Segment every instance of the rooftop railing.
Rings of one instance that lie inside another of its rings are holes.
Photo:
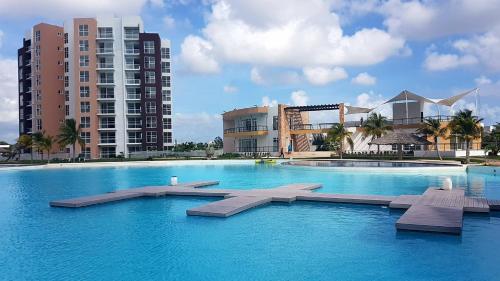
[[[225,134],[230,133],[249,132],[260,131],[267,131],[268,129],[268,127],[264,125],[258,125],[254,126],[249,126],[243,127],[229,128],[224,130],[224,132]]]

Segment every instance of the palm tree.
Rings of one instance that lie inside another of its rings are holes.
[[[73,151],[73,159],[75,158],[76,144],[77,142],[80,146],[84,146],[84,142],[82,138],[81,139],[80,131],[81,129],[79,125],[77,125],[75,120],[73,119],[66,119],[64,123],[60,125],[60,130],[59,128],[60,133],[57,138],[60,145],[64,147],[70,145],[72,145]]]
[[[49,135],[43,137],[39,144],[39,148],[41,149],[42,153],[42,159],[43,157],[43,152],[44,150],[47,151],[48,161],[46,162],[50,162],[50,152],[52,149],[54,142],[54,137]]]
[[[371,141],[372,140],[376,139],[384,135],[389,131],[393,130],[392,126],[388,124],[387,118],[378,113],[373,112],[362,125],[361,127],[363,131],[363,138],[371,137]],[[380,153],[380,147],[381,146],[377,145],[377,153]]]
[[[456,113],[452,118],[448,125],[448,127],[453,135],[455,135],[464,140],[466,144],[466,163],[470,163],[470,145],[473,140],[481,137],[482,127],[480,123],[483,119],[472,115],[472,111],[465,109]]]
[[[33,140],[31,136],[24,134],[20,136],[17,141],[17,145],[22,149],[30,149],[31,155],[31,161],[33,161]]]
[[[442,160],[442,157],[439,150],[438,140],[440,137],[445,139],[448,128],[446,127],[442,127],[440,120],[431,118],[428,118],[424,120],[423,127],[418,128],[416,132],[429,136],[433,137],[437,153],[440,160]]]
[[[41,153],[41,158],[43,161],[43,149],[39,146],[41,146],[44,138],[45,132],[46,131],[38,131],[32,134],[32,145],[33,149],[36,149],[38,153]]]
[[[336,124],[328,131],[328,135],[327,138],[330,143],[338,143],[339,147],[339,155],[341,160],[343,157],[343,147],[344,141],[348,141],[347,142],[350,146],[351,150],[353,149],[354,145],[352,138],[352,132],[349,132],[344,126],[344,124]]]

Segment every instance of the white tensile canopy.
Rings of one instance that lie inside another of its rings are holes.
[[[406,90],[404,90],[396,96],[389,100],[384,103],[385,104],[394,102],[403,101],[407,102],[409,100],[419,101],[421,102],[434,103],[433,101],[429,99],[422,96],[418,95]]]
[[[345,113],[346,115],[355,114],[363,113],[367,113],[371,112],[374,108],[368,108],[360,107],[350,106],[346,105],[347,113]]]

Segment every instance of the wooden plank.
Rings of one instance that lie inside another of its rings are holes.
[[[228,217],[246,210],[271,202],[271,197],[265,197],[243,196],[237,196],[214,202],[196,208],[190,209],[186,211],[187,215],[196,216],[205,216],[224,217]]]
[[[351,203],[360,204],[383,205],[388,205],[397,198],[394,196],[368,195],[339,194],[316,193],[312,193],[305,195],[298,195],[296,200],[309,201],[315,201],[337,203]]]
[[[400,195],[394,200],[390,202],[389,206],[390,208],[403,209],[407,209],[411,207],[421,196],[419,195]]]
[[[401,218],[397,221],[396,226],[397,229],[405,230],[422,231],[458,234],[461,234],[463,215],[463,209],[455,207],[442,207],[423,205],[414,205],[406,211]]]
[[[486,213],[490,211],[490,207],[486,198],[465,197],[464,211],[467,212],[477,212]]]
[[[98,195],[76,198],[72,199],[51,201],[49,206],[56,207],[62,207],[75,208],[88,206],[105,203],[118,201],[130,199],[140,197],[144,195],[139,192],[133,193],[135,192],[112,192],[109,193]]]

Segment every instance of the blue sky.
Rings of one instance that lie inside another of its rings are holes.
[[[118,16],[138,14],[142,16],[147,32],[156,32],[172,41],[174,97],[174,138],[178,141],[207,141],[222,134],[220,114],[234,108],[276,103],[301,104],[314,104],[343,102],[360,106],[375,106],[405,89],[432,98],[443,98],[479,86],[480,114],[488,125],[500,120],[500,17],[500,1],[398,1],[350,1],[324,0],[298,1],[178,0],[90,0],[72,3],[63,0],[25,1],[0,0],[0,139],[12,141],[17,137],[17,110],[16,53],[25,31],[38,22],[58,24],[69,18],[113,14]],[[473,106],[475,101],[473,95],[457,104],[454,109]],[[332,121],[332,116],[325,113],[315,118]]]

